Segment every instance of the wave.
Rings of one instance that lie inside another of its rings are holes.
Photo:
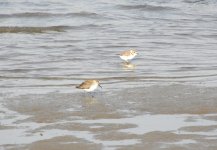
[[[157,6],[144,4],[142,5],[118,5],[119,8],[124,9],[130,10],[131,9],[137,9],[145,11],[159,11],[170,10],[174,10],[176,9],[171,7],[165,6]]]
[[[2,26],[4,27],[0,27],[0,33],[21,33],[19,32],[26,33],[43,33],[49,31],[63,32],[68,27],[66,26],[57,26],[41,27],[26,27],[10,26],[12,27],[6,26]]]
[[[27,27],[11,26],[0,26],[0,34],[3,33],[44,33],[52,31],[59,32],[64,32],[69,29],[74,29],[78,30],[82,29],[99,28],[104,25],[89,24],[85,24],[87,25],[73,26],[55,26],[39,27],[33,27],[27,26]]]
[[[193,4],[213,4],[211,3],[216,4],[216,1],[214,0],[215,1],[211,0],[185,0],[182,2]]]
[[[51,13],[35,12],[29,12],[21,13],[5,14],[0,14],[0,18],[27,18],[42,17],[97,17],[101,16],[99,14],[90,12],[82,11],[83,12],[69,13]]]

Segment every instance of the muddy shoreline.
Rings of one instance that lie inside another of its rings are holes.
[[[217,95],[217,88],[209,87],[203,87],[173,84],[166,86],[154,86],[138,88],[129,88],[117,91],[98,91],[94,97],[83,93],[63,93],[33,94],[24,95],[12,97],[5,97],[1,102],[1,122],[0,126],[1,138],[6,137],[0,141],[0,147],[4,149],[30,149],[34,150],[39,149],[61,149],[65,150],[70,149],[142,149],[145,147],[149,149],[197,149],[199,148],[213,150],[217,145],[217,103],[216,99]]]

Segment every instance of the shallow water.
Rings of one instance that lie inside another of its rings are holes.
[[[38,0],[33,2],[22,0],[11,1],[0,2],[0,145],[0,149],[114,149],[171,149],[217,149],[217,103],[216,99],[217,73],[217,18],[217,2],[213,0],[176,0],[172,1],[160,0],[132,1],[134,0],[116,1],[98,0],[94,1],[46,0],[47,1]],[[100,79],[103,89],[97,91],[94,97],[73,88],[84,80],[92,78]],[[129,48],[136,48],[139,54],[128,66],[122,62],[117,54]]]

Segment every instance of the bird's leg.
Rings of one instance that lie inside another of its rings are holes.
[[[94,96],[94,92],[91,92],[90,94],[93,99]]]

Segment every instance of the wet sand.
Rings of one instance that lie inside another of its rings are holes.
[[[81,92],[69,93],[64,93],[56,92],[44,94],[31,94],[15,96],[11,95],[2,95],[0,117],[1,118],[0,131],[1,136],[0,145],[1,149],[29,149],[33,150],[44,149],[51,150],[86,149],[91,150],[104,149],[108,150],[119,149],[123,150],[138,149],[160,149],[183,150],[183,149],[196,150],[200,149],[213,150],[217,148],[217,88],[213,87],[204,87],[175,84],[173,85],[155,86],[136,88],[129,88],[111,91],[107,90],[97,91],[94,97]]]

